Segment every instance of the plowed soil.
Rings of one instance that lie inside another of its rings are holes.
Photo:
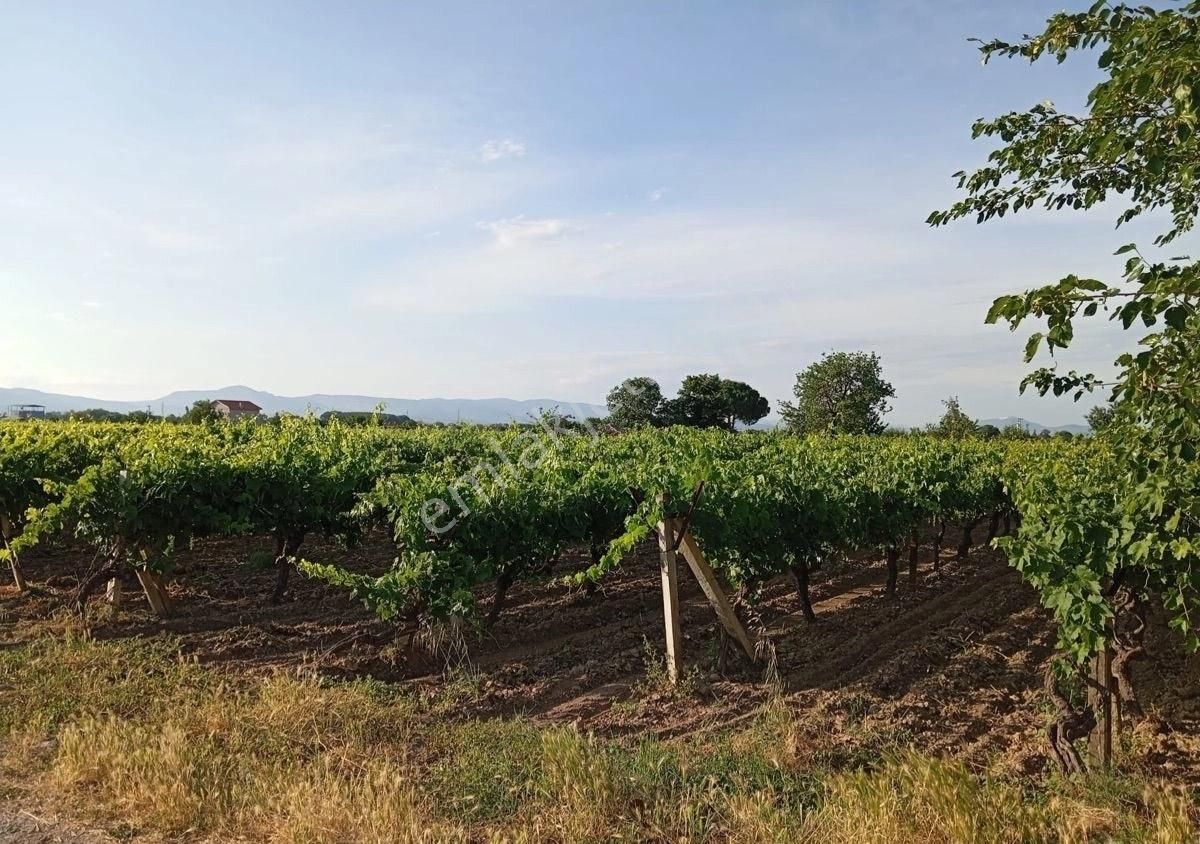
[[[1035,776],[1049,765],[1043,735],[1050,709],[1042,689],[1042,673],[1053,652],[1054,629],[1035,595],[997,552],[978,546],[961,562],[946,550],[935,571],[929,546],[923,547],[916,583],[902,573],[897,596],[885,596],[886,565],[871,555],[829,564],[813,576],[812,594],[818,622],[806,624],[790,580],[770,582],[746,618],[755,630],[765,630],[774,652],[755,665],[734,653],[718,673],[719,638],[714,614],[686,567],[681,564],[683,651],[688,668],[683,694],[669,693],[656,681],[655,654],[664,639],[657,549],[647,546],[591,597],[554,579],[514,586],[499,621],[488,630],[466,636],[474,693],[461,701],[461,715],[518,715],[543,723],[572,723],[604,735],[669,738],[722,730],[752,717],[772,697],[785,703],[799,720],[792,751],[829,764],[877,753],[880,748],[911,742],[926,751],[950,753],[981,770]],[[120,615],[110,620],[99,602],[93,607],[95,637],[177,636],[184,654],[236,674],[303,668],[338,677],[374,676],[428,693],[443,684],[445,664],[396,641],[396,629],[378,621],[339,589],[296,576],[284,604],[269,604],[275,572],[252,564],[271,550],[267,539],[208,540],[181,554],[169,587],[174,613],[164,620],[153,615],[131,579]],[[1152,622],[1145,659],[1134,665],[1147,716],[1133,732],[1132,752],[1154,775],[1200,788],[1200,657],[1184,655],[1175,636]],[[66,605],[91,559],[77,552],[55,551],[31,556],[26,565],[36,590],[24,597],[0,591],[0,639],[10,643],[43,634],[66,622]],[[385,570],[394,555],[387,538],[373,537],[353,551],[318,542],[303,547],[302,555],[376,573]],[[578,553],[556,562],[555,576],[585,564]]]

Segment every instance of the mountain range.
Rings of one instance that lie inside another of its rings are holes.
[[[567,402],[551,399],[516,400],[507,398],[461,399],[430,398],[426,399],[391,398],[354,395],[315,394],[300,396],[281,396],[239,385],[216,389],[176,391],[161,397],[137,401],[122,401],[58,394],[23,388],[0,388],[0,414],[16,404],[41,404],[50,412],[96,409],[125,413],[138,410],[148,410],[157,415],[180,415],[198,400],[231,399],[253,401],[269,415],[281,412],[301,414],[311,411],[318,415],[331,410],[350,412],[372,411],[382,404],[385,412],[409,417],[422,422],[501,424],[513,421],[528,421],[541,410],[558,408],[560,412],[578,417],[607,416],[607,408],[601,405]]]

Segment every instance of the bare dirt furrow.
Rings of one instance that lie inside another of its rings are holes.
[[[588,564],[585,548],[562,557],[542,581],[515,585],[495,626],[467,636],[477,693],[455,704],[459,716],[520,715],[541,723],[567,723],[615,737],[672,739],[750,722],[770,698],[785,703],[795,721],[797,751],[821,759],[876,753],[900,739],[1021,774],[1039,770],[1047,763],[1040,736],[1044,723],[1041,678],[1054,646],[1053,625],[1031,591],[998,553],[980,545],[962,562],[947,548],[935,572],[928,544],[922,547],[918,580],[910,583],[904,558],[897,596],[885,596],[886,567],[877,551],[827,563],[810,582],[817,623],[805,622],[791,578],[780,577],[764,585],[743,615],[755,631],[761,623],[774,649],[778,682],[764,683],[765,669],[733,654],[723,674],[717,672],[718,628],[714,614],[685,566],[681,568],[681,614],[686,693],[669,691],[661,681],[662,609],[657,550],[647,542],[590,597],[561,577]],[[113,620],[98,606],[91,633],[98,638],[172,637],[184,654],[227,671],[258,674],[302,668],[341,678],[372,677],[401,683],[423,693],[441,687],[445,661],[416,654],[396,639],[396,628],[380,622],[342,591],[297,576],[284,604],[269,604],[275,574],[259,563],[270,541],[252,538],[203,541],[183,554],[169,588],[176,612],[166,621],[152,616],[133,583],[128,584],[124,610]],[[1147,650],[1162,656],[1133,665],[1153,724],[1167,725],[1140,739],[1155,763],[1200,783],[1200,668],[1200,656],[1179,655],[1164,633]],[[91,557],[78,551],[32,554],[28,567],[36,589],[24,596],[0,595],[0,646],[9,647],[39,635],[59,634],[74,623],[64,609]],[[352,551],[315,539],[304,545],[304,556],[378,574],[391,565],[395,552],[386,537],[373,536]],[[478,592],[480,607],[490,605],[493,589]],[[1163,681],[1167,677],[1197,678],[1191,685]]]

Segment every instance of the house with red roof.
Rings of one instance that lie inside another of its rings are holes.
[[[234,421],[246,418],[256,418],[262,413],[262,408],[253,402],[243,400],[217,399],[212,402],[213,409],[228,421]]]

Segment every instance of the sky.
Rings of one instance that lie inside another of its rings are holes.
[[[599,402],[623,378],[649,374],[671,395],[684,374],[708,371],[749,382],[773,402],[790,397],[797,373],[829,350],[876,351],[897,394],[889,422],[906,426],[936,419],[951,394],[975,417],[1019,415],[1049,424],[1078,422],[1089,404],[1018,395],[1025,335],[982,323],[992,298],[1075,273],[1114,277],[1116,247],[1158,231],[1151,221],[1114,232],[1116,208],[929,229],[924,218],[957,198],[951,173],[983,162],[989,147],[969,138],[972,120],[1047,100],[1074,109],[1098,77],[1091,56],[1063,64],[998,61],[984,67],[968,37],[1015,37],[1035,29],[1063,0],[795,0],[784,2],[233,3],[67,3],[0,0],[0,384],[114,399],[152,399],[173,390],[243,384],[281,394],[342,393],[406,397],[513,397]],[[1064,365],[1104,369],[1129,340],[1100,325],[1084,330]]]

